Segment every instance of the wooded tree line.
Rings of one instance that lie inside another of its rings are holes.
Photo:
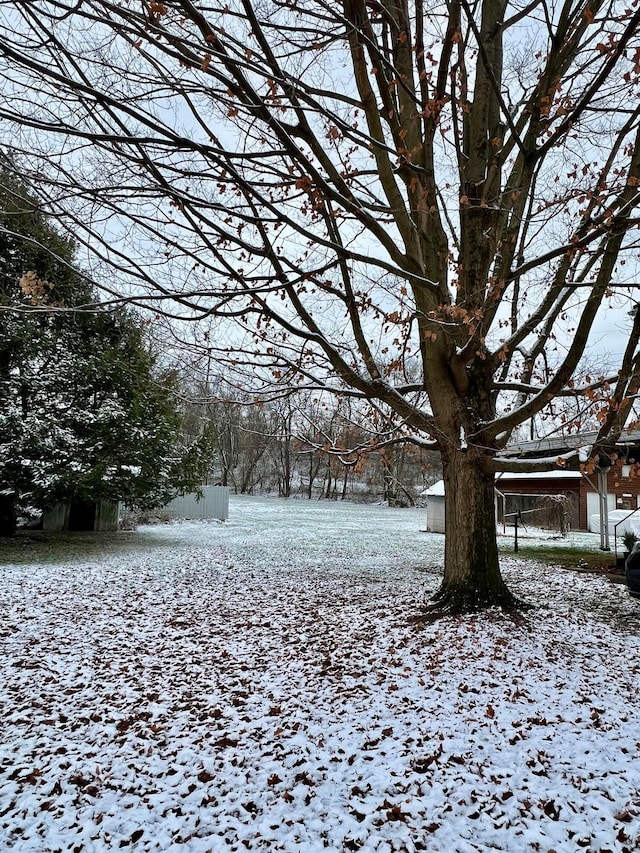
[[[391,506],[409,506],[418,502],[422,491],[441,476],[438,454],[406,441],[394,442],[379,447],[378,437],[357,421],[357,408],[348,402],[329,399],[322,406],[307,395],[293,395],[265,404],[248,404],[239,397],[220,400],[212,388],[198,401],[184,392],[189,389],[189,377],[184,375],[182,387],[184,399],[186,442],[193,443],[202,432],[211,451],[206,478],[207,483],[227,485],[238,494],[273,494],[282,497],[298,496],[313,499],[384,501]]]

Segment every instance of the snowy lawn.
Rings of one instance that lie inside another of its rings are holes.
[[[424,511],[323,503],[234,498],[229,523],[181,523],[103,537],[72,535],[64,546],[32,542],[6,548],[0,571],[0,851],[212,851],[278,850],[293,853],[344,851],[632,851],[640,846],[640,602],[602,576],[564,571],[503,555],[503,569],[514,591],[536,605],[522,625],[493,613],[420,627],[408,621],[426,595],[435,590],[441,573],[443,537],[424,533]],[[576,539],[596,548],[596,536]]]

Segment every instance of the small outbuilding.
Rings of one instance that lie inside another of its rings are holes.
[[[118,530],[120,513],[120,502],[110,500],[92,501],[71,501],[57,504],[49,510],[44,512],[42,518],[42,529],[49,532],[72,531],[88,531],[105,532]]]
[[[175,498],[162,508],[162,512],[174,519],[193,519],[197,520],[212,519],[226,521],[229,516],[229,498],[230,488],[226,486],[203,486],[200,493],[188,493]]]
[[[426,506],[427,512],[427,532],[445,533],[445,506],[444,481],[440,480],[425,490],[423,494],[427,502]]]
[[[503,473],[496,476],[495,486],[496,494],[496,517],[499,522],[505,522],[517,512],[523,513],[526,525],[528,517],[533,525],[548,526],[548,518],[545,522],[544,515],[553,516],[554,512],[548,510],[556,500],[566,516],[566,522],[573,529],[581,529],[580,506],[584,478],[580,471],[562,470],[557,469],[552,471],[524,473]]]

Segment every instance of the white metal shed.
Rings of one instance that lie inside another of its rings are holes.
[[[444,481],[440,480],[425,490],[423,494],[427,499],[427,532],[445,533],[445,513],[444,490]]]

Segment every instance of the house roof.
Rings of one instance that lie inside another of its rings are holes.
[[[511,457],[520,455],[533,456],[550,452],[575,450],[584,447],[590,447],[597,440],[598,430],[592,430],[561,436],[557,436],[509,444],[499,456],[506,457]],[[640,445],[640,430],[624,430],[616,444],[617,448],[629,445]]]

